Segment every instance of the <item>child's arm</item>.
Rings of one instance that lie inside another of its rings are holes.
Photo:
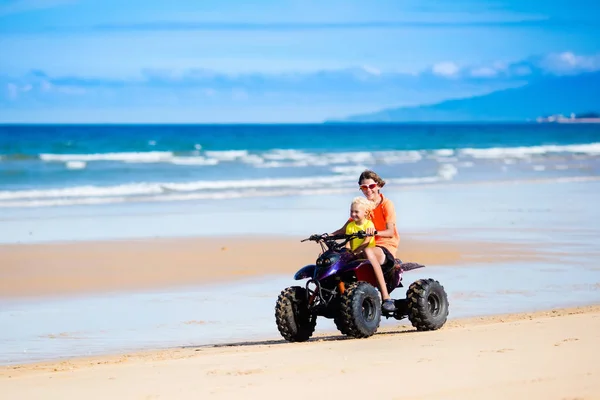
[[[365,238],[362,244],[357,247],[353,252],[354,254],[358,254],[368,247],[370,243],[374,240],[374,236],[369,236]]]

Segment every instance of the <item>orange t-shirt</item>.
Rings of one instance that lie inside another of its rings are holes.
[[[382,201],[372,212],[371,215],[371,219],[373,222],[377,231],[382,231],[387,229],[386,223],[388,222],[396,224],[396,216],[395,208],[392,201],[384,197],[381,193]],[[387,248],[393,256],[396,256],[399,243],[399,236],[396,225],[394,227],[394,237],[381,237],[377,235],[375,237],[376,246],[381,246]]]

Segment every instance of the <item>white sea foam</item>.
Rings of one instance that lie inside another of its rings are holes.
[[[353,165],[351,166],[338,166],[331,168],[331,171],[338,174],[351,175],[358,177],[364,170],[368,169],[369,168],[363,165]]]
[[[107,153],[85,154],[40,154],[39,158],[44,161],[58,161],[62,162],[75,161],[82,161],[86,162],[95,161],[111,161],[136,162],[158,162],[170,160],[173,158],[173,152],[168,152],[155,151],[151,152],[129,152]]]
[[[434,154],[438,156],[445,157],[450,157],[454,155],[454,150],[452,149],[437,149],[439,150],[434,150],[433,153]]]
[[[174,157],[168,162],[178,165],[216,165],[220,162],[216,159],[212,159],[199,156],[200,157]]]
[[[323,176],[319,177],[288,178],[274,179],[234,180],[204,181],[197,181],[180,183],[176,182],[154,183],[138,183],[109,186],[81,186],[65,188],[6,191],[0,191],[0,200],[59,198],[86,197],[136,196],[155,194],[161,194],[169,192],[188,192],[206,190],[257,189],[271,188],[302,187],[328,186],[356,180],[354,176]]]
[[[554,153],[572,153],[574,158],[600,155],[600,142],[574,145],[553,145],[510,147],[447,149],[420,150],[374,151],[340,152],[310,152],[294,149],[275,149],[264,152],[251,152],[247,150],[201,151],[202,146],[196,143],[194,151],[187,156],[177,155],[169,151],[134,152],[83,154],[40,154],[39,158],[43,161],[52,162],[57,161],[61,162],[78,161],[88,162],[97,161],[113,161],[131,163],[158,163],[163,162],[181,165],[215,165],[224,162],[240,162],[263,168],[274,168],[360,164],[370,165],[383,164],[388,165],[419,162],[424,157],[436,159],[440,163],[454,162],[465,157],[480,159],[503,159],[507,160],[520,159],[528,159],[534,156],[541,156]]]
[[[446,180],[452,180],[454,176],[458,173],[458,169],[453,165],[451,164],[444,164],[439,167],[438,172],[438,176]]]
[[[269,183],[265,180],[253,181],[259,185],[252,186],[243,184],[239,181],[232,185],[237,188],[218,191],[205,191],[201,192],[195,191],[199,188],[205,188],[209,184],[214,189],[214,182],[194,182],[179,184],[163,184],[165,188],[169,188],[174,191],[165,191],[161,193],[150,193],[138,196],[132,196],[122,195],[126,191],[126,187],[131,185],[122,185],[117,191],[113,186],[112,194],[120,191],[121,195],[100,197],[92,197],[89,187],[81,192],[81,196],[41,196],[33,198],[27,197],[14,197],[7,201],[0,201],[0,208],[15,207],[41,207],[109,204],[129,202],[156,202],[202,200],[204,199],[217,200],[250,197],[254,197],[298,195],[321,195],[346,192],[350,189],[346,185],[337,187],[331,183],[344,182],[350,179],[354,181],[354,177],[337,177],[298,178],[294,181],[312,184],[308,186],[293,185],[293,179]],[[441,177],[406,178],[402,178],[389,180],[395,184],[412,185],[439,182]],[[149,187],[153,184],[137,184],[138,187]],[[0,199],[5,200],[0,191]],[[58,194],[58,189],[51,194]]]
[[[247,150],[227,150],[225,151],[205,151],[205,155],[210,158],[213,158],[220,161],[232,161],[241,158],[245,157],[249,154]]]
[[[83,169],[86,167],[87,163],[83,161],[67,161],[66,164],[67,169],[76,170]]]
[[[133,184],[128,184],[112,186],[80,186],[64,188],[48,189],[37,189],[9,191],[0,191],[0,200],[29,199],[54,198],[87,197],[133,196],[135,195],[158,194],[165,191],[159,184],[147,183],[135,183]]]
[[[277,161],[290,160],[294,160],[296,161],[305,159],[307,157],[307,153],[299,150],[295,150],[291,149],[292,150],[282,149],[274,149],[264,154],[263,158],[267,160]]]
[[[423,158],[420,151],[386,151],[364,152],[347,152],[315,153],[305,152],[298,150],[273,150],[260,155],[266,162],[258,166],[265,168],[296,167],[317,166],[342,165],[347,164],[355,165],[359,163],[372,165],[379,164],[390,164],[410,163],[418,161]]]
[[[520,147],[508,147],[486,148],[479,149],[473,148],[465,148],[459,150],[459,154],[470,156],[474,158],[482,158],[486,159],[501,158],[528,158],[537,155],[543,155],[551,153],[575,153],[591,155],[600,155],[600,143],[588,143],[590,144],[570,145],[551,145]]]
[[[423,157],[420,151],[383,151],[379,152],[374,152],[373,156],[376,162],[386,164],[411,163],[416,162],[422,159]]]

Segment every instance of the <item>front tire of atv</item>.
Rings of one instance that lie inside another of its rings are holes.
[[[446,322],[449,311],[449,304],[447,296],[443,286],[438,281],[431,279],[421,279],[412,283],[407,291],[408,311],[408,318],[414,327],[419,331],[427,331],[436,330],[442,327]]]
[[[316,315],[311,315],[307,307],[306,289],[294,285],[283,290],[278,297],[275,309],[275,315],[277,327],[283,338],[291,342],[300,342],[307,341],[312,335],[316,326]]]
[[[364,282],[358,282],[348,286],[345,292],[341,297],[339,313],[335,318],[335,324],[342,334],[356,338],[366,338],[372,336],[377,330],[379,326],[381,318],[381,302],[378,291],[371,284]]]

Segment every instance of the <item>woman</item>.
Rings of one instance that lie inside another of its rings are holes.
[[[392,267],[395,262],[395,256],[399,242],[399,235],[396,226],[396,217],[395,208],[392,201],[386,198],[380,193],[380,189],[385,185],[385,181],[376,173],[370,170],[365,170],[360,176],[358,181],[360,190],[367,199],[372,202],[374,207],[371,213],[371,218],[376,229],[371,228],[367,229],[366,234],[373,234],[376,230],[375,241],[376,247],[368,247],[364,250],[365,254],[372,265],[377,279],[383,302],[382,307],[385,311],[392,312],[395,310],[395,305],[388,292],[382,270]],[[344,233],[350,220],[341,228],[332,234]]]

